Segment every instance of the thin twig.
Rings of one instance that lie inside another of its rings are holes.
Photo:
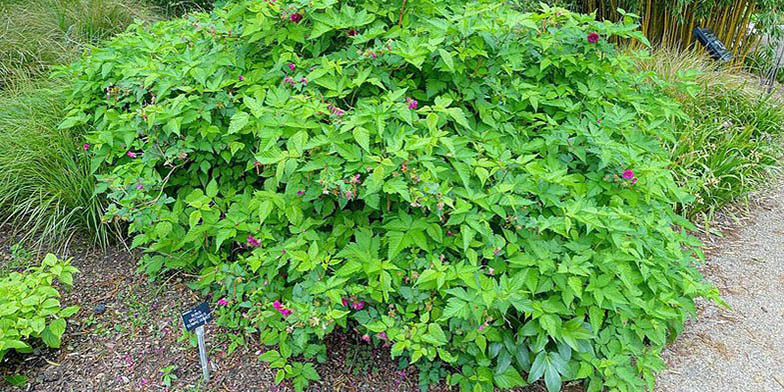
[[[403,0],[400,13],[398,25],[402,28],[402,21],[405,10],[407,0]]]

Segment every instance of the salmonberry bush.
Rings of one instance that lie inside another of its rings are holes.
[[[716,298],[716,292],[704,283],[693,265],[701,255],[698,242],[681,228],[690,226],[673,208],[688,198],[674,183],[662,141],[672,137],[671,120],[683,113],[634,69],[633,60],[607,41],[611,37],[643,40],[630,14],[619,25],[545,6],[539,14],[522,13],[498,1],[257,0],[233,2],[213,12],[131,29],[61,74],[74,78],[72,104],[62,127],[91,126],[86,148],[103,192],[113,201],[105,219],[127,221],[134,245],[145,250],[142,268],[152,275],[175,269],[200,273],[199,287],[214,294],[222,323],[256,336],[271,349],[261,356],[278,370],[276,382],[289,378],[297,390],[320,378],[312,363],[327,358],[323,338],[337,329],[356,334],[367,343],[388,345],[403,364],[417,364],[429,375],[434,367],[449,369],[446,381],[466,391],[506,389],[543,379],[551,392],[568,380],[584,380],[589,390],[640,390],[653,385],[654,372],[664,367],[659,351],[681,329],[698,296]]]

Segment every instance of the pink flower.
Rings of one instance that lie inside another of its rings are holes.
[[[249,235],[247,239],[247,244],[253,247],[258,247],[260,246],[260,242],[251,235]]]
[[[297,195],[301,196],[305,194],[305,192],[301,190],[297,192]]]
[[[144,189],[142,188],[144,188],[142,184],[138,184],[136,188],[136,189],[140,191]]]
[[[294,80],[290,76],[286,76],[283,81],[292,85],[294,84]]]
[[[366,342],[369,343],[371,342],[371,340],[369,336],[369,335],[366,334],[362,336],[361,339]]]
[[[388,340],[388,337],[385,332],[381,331],[383,332],[378,333],[377,336],[379,339],[384,340]]]
[[[377,58],[377,54],[375,52],[371,52],[370,55],[373,59],[376,59]]]
[[[221,299],[217,301],[217,305],[221,306],[225,306],[228,305],[228,301],[224,298],[221,298]]]
[[[492,275],[490,276],[494,275],[495,271],[494,268],[489,268],[488,271],[489,275]]]
[[[496,248],[494,250],[493,248],[493,253],[494,255],[498,255],[500,253],[500,249]]]
[[[238,81],[244,81],[244,78],[241,74],[238,79],[240,80]]]
[[[280,313],[283,317],[287,317],[292,314],[292,311],[287,309],[282,309],[281,311],[280,309]]]
[[[303,17],[302,15],[298,13],[295,13],[290,16],[290,20],[295,23],[299,23],[302,19]]]
[[[478,329],[480,332],[484,330],[487,326],[486,322],[485,324],[484,322]]]
[[[83,147],[84,151],[88,151],[90,147],[90,145],[88,144],[84,144]]]
[[[415,101],[417,100],[411,98],[407,98],[407,102],[409,103],[408,108],[408,109],[412,110],[416,110],[418,106],[418,101]]]
[[[598,42],[600,37],[599,36],[597,33],[593,32],[589,34],[588,33],[587,40],[590,43],[596,43]]]
[[[272,307],[279,311],[282,309],[282,304],[277,300],[275,302],[274,300]]]
[[[300,83],[304,84],[302,85],[307,85],[307,80],[304,76],[302,79],[301,77]]]
[[[625,170],[623,174],[623,178],[627,180],[630,180],[634,178],[634,172],[631,170]]]
[[[261,165],[259,161],[254,161],[253,166],[257,168],[259,168]]]
[[[601,125],[602,119],[600,118],[599,117],[596,121],[597,125]]]
[[[137,154],[133,152],[129,151],[128,150],[127,155],[128,157],[132,158],[132,159],[137,157]]]
[[[631,185],[635,185],[638,179],[635,177],[634,177],[631,182]]]
[[[352,305],[353,309],[358,311],[364,308],[365,304],[365,301],[361,301]]]
[[[288,64],[289,69],[292,71],[294,71],[296,69],[296,65],[292,63]]]
[[[342,301],[341,301],[344,307],[348,307],[349,306],[349,302],[347,298],[342,298]]]

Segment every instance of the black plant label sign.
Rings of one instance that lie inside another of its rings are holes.
[[[212,320],[212,316],[207,302],[203,302],[194,308],[183,313],[182,316],[185,327],[187,331],[192,331],[200,326],[204,325],[208,322]]]

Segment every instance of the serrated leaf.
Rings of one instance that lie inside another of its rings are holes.
[[[249,120],[249,116],[246,112],[239,111],[232,116],[228,130],[227,134],[231,135],[240,131],[248,124]]]

